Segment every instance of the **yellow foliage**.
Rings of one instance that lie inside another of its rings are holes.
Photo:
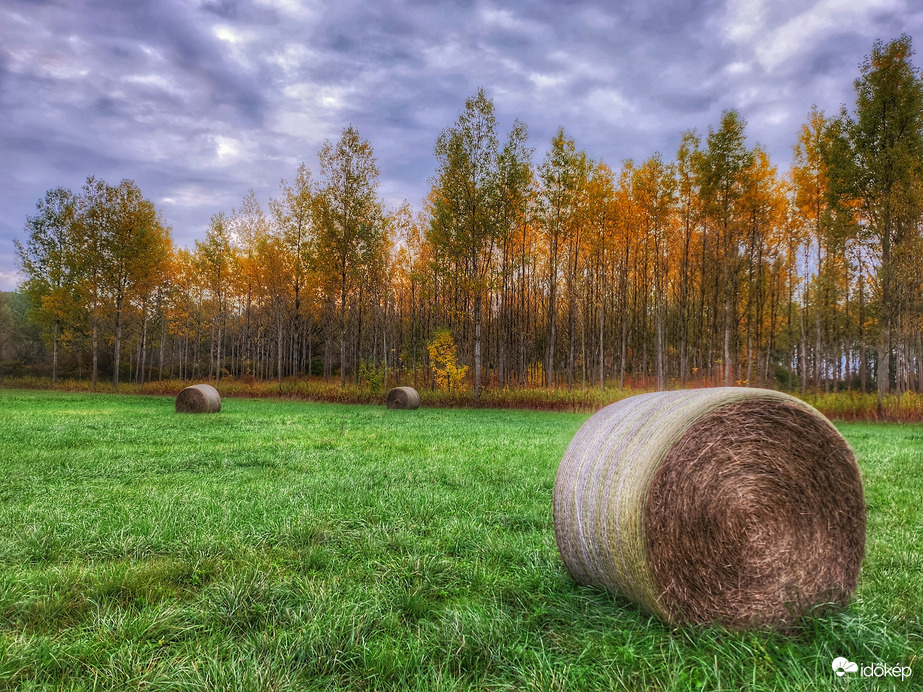
[[[457,366],[457,359],[456,346],[451,333],[448,329],[442,329],[437,332],[427,345],[431,367],[433,368],[436,384],[440,389],[450,391],[464,388],[464,381],[468,370],[468,366]]]

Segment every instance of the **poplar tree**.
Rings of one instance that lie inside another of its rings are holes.
[[[304,323],[305,313],[311,314],[304,306],[310,307],[311,300],[308,279],[315,248],[316,231],[314,221],[315,191],[311,173],[302,162],[298,167],[294,182],[290,185],[283,179],[280,184],[280,198],[270,200],[269,204],[276,228],[280,235],[292,269],[289,275],[290,286],[293,296],[291,369],[294,374],[300,374],[303,366],[310,375],[311,359],[310,326],[306,329]]]
[[[112,188],[109,198],[112,208],[109,214],[112,222],[102,240],[102,254],[103,270],[101,275],[103,292],[109,298],[114,315],[114,347],[112,384],[117,387],[119,381],[120,359],[125,312],[128,302],[140,286],[148,282],[154,274],[160,272],[168,257],[170,246],[169,231],[163,226],[152,202],[144,198],[138,186],[132,180],[123,180],[117,188]]]
[[[713,336],[717,336],[719,310],[722,316],[721,323],[723,334],[723,382],[725,386],[731,386],[737,354],[737,317],[736,313],[740,263],[738,239],[741,229],[740,200],[743,194],[743,180],[746,169],[751,165],[752,154],[746,147],[744,131],[746,123],[736,111],[730,110],[723,113],[719,129],[710,131],[706,141],[706,148],[700,160],[701,189],[710,231],[713,237],[712,248],[714,253],[713,280]],[[722,297],[724,310],[718,308]]]
[[[26,277],[22,289],[31,299],[33,320],[50,329],[52,345],[52,383],[58,382],[60,343],[64,326],[71,321],[79,307],[76,260],[74,247],[75,200],[72,192],[64,188],[56,188],[46,192],[46,196],[37,203],[37,213],[27,219],[25,230],[27,234],[26,244],[14,241],[19,267]]]
[[[494,250],[500,230],[496,211],[500,206],[499,163],[500,151],[493,103],[480,88],[476,95],[468,99],[455,124],[441,133],[434,148],[438,164],[434,193],[434,206],[429,239],[455,258],[461,270],[464,289],[471,300],[471,320],[473,335],[472,364],[475,400],[479,398],[481,391],[482,309],[494,262]]]
[[[316,213],[317,231],[317,264],[326,278],[327,289],[337,296],[338,306],[337,320],[340,340],[340,386],[345,388],[347,360],[347,306],[354,293],[362,293],[363,275],[380,255],[386,234],[382,205],[377,195],[379,171],[371,144],[362,138],[356,128],[351,125],[344,129],[337,143],[325,141],[319,153],[321,176],[318,186]],[[361,334],[361,311],[357,316],[357,331]]]
[[[887,43],[876,41],[871,54],[860,66],[860,76],[855,82],[857,99],[854,113],[841,112],[842,129],[850,156],[829,157],[837,192],[858,200],[861,211],[863,236],[875,246],[878,263],[879,326],[877,384],[879,398],[890,391],[895,340],[907,303],[908,290],[916,272],[914,253],[907,251],[919,240],[921,212],[923,208],[923,80],[919,69],[910,62],[913,54],[910,36],[904,35]]]
[[[233,246],[229,219],[222,211],[212,216],[203,240],[196,240],[193,262],[197,271],[199,280],[210,295],[214,303],[214,310],[211,316],[210,375],[214,370],[215,384],[219,383],[225,357],[225,342],[227,334],[228,299],[232,289],[231,280],[238,261],[236,250]]]

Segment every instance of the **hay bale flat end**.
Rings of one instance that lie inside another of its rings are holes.
[[[784,626],[826,604],[846,604],[855,589],[865,549],[866,510],[859,470],[849,445],[825,417],[806,403],[776,391],[743,388],[718,388],[643,394],[614,403],[597,413],[576,433],[560,465],[554,487],[554,526],[558,547],[568,572],[577,582],[619,592],[673,625],[718,623],[734,629]]]

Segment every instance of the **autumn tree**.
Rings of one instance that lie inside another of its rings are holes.
[[[209,378],[214,374],[216,386],[219,382],[225,358],[225,343],[227,336],[228,308],[229,295],[232,290],[232,275],[236,270],[238,259],[233,243],[230,221],[224,212],[218,212],[211,217],[204,239],[195,241],[195,252],[193,260],[199,279],[210,296],[214,307],[210,318],[211,324],[211,342],[209,352]]]
[[[87,297],[87,308],[90,319],[91,343],[91,386],[95,389],[98,381],[100,316],[104,276],[106,269],[104,250],[115,223],[114,216],[113,190],[105,181],[89,176],[77,200],[77,222],[75,227],[74,242],[75,255],[78,259],[77,271],[80,278],[81,290]]]
[[[27,219],[26,226],[27,240],[25,244],[15,241],[19,267],[26,277],[21,289],[31,298],[34,320],[49,329],[52,343],[52,383],[58,382],[60,343],[63,331],[68,322],[73,322],[79,305],[77,291],[77,265],[74,249],[75,200],[72,192],[64,188],[56,188],[46,192],[46,196],[37,203],[37,213]]]
[[[528,221],[532,179],[532,149],[527,146],[528,132],[524,123],[516,121],[498,157],[498,182],[497,207],[495,212],[498,229],[497,249],[499,266],[493,287],[497,297],[497,325],[495,341],[497,345],[497,373],[499,386],[504,387],[507,383],[509,367],[509,354],[514,348],[516,317],[513,290],[514,274],[517,268],[516,241],[524,232]],[[521,346],[523,334],[519,335]]]
[[[102,290],[111,302],[114,315],[113,385],[118,386],[123,325],[127,304],[137,290],[148,283],[161,271],[168,257],[171,242],[169,232],[163,225],[152,202],[144,198],[138,186],[132,180],[123,180],[118,187],[112,189],[110,199],[112,207],[109,217],[112,222],[104,236],[101,248],[103,267],[101,275]]]
[[[362,293],[364,274],[374,261],[380,258],[386,234],[382,205],[377,195],[379,171],[372,147],[368,141],[361,138],[357,129],[351,125],[344,129],[337,144],[326,140],[319,153],[321,176],[318,187],[316,212],[317,232],[317,264],[326,279],[328,290],[335,293],[338,303],[337,322],[339,329],[340,363],[340,383],[345,388],[347,360],[347,307],[353,293]],[[361,312],[357,316],[357,329],[361,334]]]
[[[678,267],[677,288],[675,294],[676,309],[678,313],[678,338],[680,383],[685,386],[691,373],[690,353],[698,342],[697,335],[701,332],[702,320],[695,317],[704,313],[704,304],[696,311],[695,300],[697,293],[696,286],[702,283],[694,268],[696,251],[701,242],[702,201],[698,173],[702,154],[700,137],[693,131],[684,132],[676,156],[675,166],[676,184],[676,210],[680,239],[676,260]]]
[[[635,292],[632,280],[631,267],[638,253],[637,244],[638,212],[634,197],[634,186],[633,181],[636,169],[633,161],[629,159],[624,161],[615,182],[616,224],[613,241],[614,261],[614,272],[617,277],[613,290],[617,297],[616,312],[618,318],[619,340],[619,387],[624,387],[628,368],[630,325],[631,321],[630,298]]]
[[[642,237],[638,239],[644,250],[645,262],[649,264],[650,279],[641,278],[649,287],[645,294],[643,313],[647,314],[648,295],[653,308],[654,326],[654,369],[658,389],[666,389],[667,367],[666,358],[668,282],[672,267],[675,247],[673,243],[676,180],[673,166],[664,162],[660,155],[656,155],[643,163],[634,176],[634,197],[639,209]]]
[[[439,389],[451,391],[463,388],[468,367],[457,365],[457,349],[450,330],[443,328],[439,329],[427,345],[430,362],[433,372],[435,384]]]
[[[427,218],[421,213],[415,213],[409,203],[404,202],[392,215],[392,225],[395,243],[394,269],[393,280],[400,322],[396,349],[403,361],[409,362],[413,377],[413,386],[418,387],[418,365],[422,363],[424,351],[424,342],[432,313],[433,281],[432,277],[433,265],[430,247],[426,241]]]
[[[741,232],[742,216],[739,202],[743,194],[743,177],[752,160],[752,153],[747,149],[744,132],[746,123],[735,110],[724,112],[718,130],[710,129],[703,154],[700,158],[701,192],[708,222],[713,265],[710,269],[713,289],[712,312],[712,336],[716,337],[720,330],[723,334],[723,382],[726,387],[732,384],[737,352],[737,317],[736,313],[740,274],[740,249],[737,240]]]
[[[269,223],[255,194],[251,188],[243,199],[240,207],[232,212],[230,220],[234,243],[238,256],[238,268],[235,276],[244,310],[242,330],[240,336],[240,350],[244,374],[255,374],[257,356],[256,351],[257,329],[255,323],[254,302],[260,289],[259,279],[260,269],[257,256],[257,249],[269,230]]]
[[[606,370],[606,316],[612,293],[609,277],[615,252],[614,244],[615,228],[618,211],[616,204],[614,183],[612,170],[601,161],[590,168],[587,183],[587,208],[588,218],[585,238],[587,259],[586,264],[585,302],[595,315],[596,322],[595,327],[597,375],[598,384],[601,390],[605,390]]]
[[[286,316],[290,314],[289,307],[292,296],[290,290],[293,271],[292,261],[294,257],[287,252],[285,240],[281,234],[277,232],[267,234],[259,239],[256,250],[256,263],[259,269],[258,279],[267,303],[263,306],[272,325],[271,331],[275,337],[275,360],[276,378],[281,388],[285,347],[284,339],[285,335]]]
[[[480,88],[476,95],[466,100],[465,106],[454,125],[441,132],[434,149],[438,164],[433,194],[433,212],[428,240],[451,257],[459,271],[465,292],[471,303],[470,318],[472,330],[472,364],[475,400],[480,397],[482,368],[482,312],[485,298],[495,269],[494,252],[505,215],[501,211],[504,199],[500,192],[500,147],[493,103]],[[523,136],[515,133],[524,131],[517,122],[510,139]]]
[[[854,82],[857,98],[854,112],[840,114],[843,150],[850,156],[830,158],[835,191],[859,201],[863,236],[874,245],[877,257],[877,285],[879,300],[879,329],[877,381],[879,397],[890,391],[895,342],[900,336],[898,326],[907,308],[907,286],[918,272],[918,260],[908,249],[915,245],[920,233],[920,221],[923,208],[923,87],[920,70],[911,63],[913,53],[910,36],[904,35],[887,43],[878,41],[860,67],[860,77]]]
[[[311,304],[311,287],[308,281],[313,260],[316,232],[314,225],[315,191],[312,176],[305,164],[301,162],[292,185],[283,180],[280,184],[280,196],[269,203],[275,226],[280,234],[284,249],[289,259],[291,270],[288,276],[293,297],[292,316],[292,372],[299,375],[305,367],[310,373],[311,354],[311,325],[305,326],[306,316],[310,319],[310,310],[304,308]]]
[[[825,303],[823,290],[824,282],[825,258],[829,256],[830,220],[829,205],[831,198],[830,182],[826,162],[830,145],[828,139],[830,130],[823,112],[813,108],[806,123],[802,127],[794,152],[791,174],[795,211],[814,249],[814,258],[805,257],[805,273],[802,291],[801,322],[801,335],[802,379],[803,387],[808,379],[808,350],[807,331],[804,323],[810,296],[807,267],[814,262],[818,279],[815,283],[815,361],[813,375],[814,383],[819,385],[823,368],[822,331],[821,323],[824,312],[821,306]],[[809,252],[810,246],[805,246],[805,253]]]
[[[743,296],[744,304],[740,311],[746,330],[745,352],[746,358],[746,374],[744,378],[748,385],[764,385],[774,373],[776,338],[781,288],[782,255],[788,211],[787,187],[780,179],[765,150],[758,145],[753,148],[750,163],[744,174],[741,209],[744,219],[740,241],[744,255],[745,272]]]
[[[225,271],[213,277],[203,271],[209,272],[208,264],[199,243],[209,245],[212,241],[208,236],[211,224],[203,241],[196,241],[196,253],[184,248],[175,249],[171,262],[172,271],[167,298],[166,310],[168,322],[167,330],[173,341],[173,355],[172,362],[176,367],[175,372],[171,367],[171,375],[175,373],[180,379],[197,378],[200,364],[201,330],[207,290],[206,286],[214,281],[214,286],[226,286]],[[209,322],[213,334],[215,326],[213,317]],[[216,355],[210,351],[210,359]]]
[[[575,340],[575,303],[574,296],[580,245],[580,234],[584,220],[583,216],[587,202],[587,183],[590,165],[584,152],[577,150],[574,140],[565,135],[563,128],[559,128],[551,142],[551,147],[537,170],[536,212],[537,222],[544,240],[547,262],[547,323],[545,364],[546,386],[553,385],[558,328],[558,294],[563,280],[567,291],[568,339],[567,377],[568,387],[573,384]]]

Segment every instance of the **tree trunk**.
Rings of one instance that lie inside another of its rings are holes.
[[[310,379],[313,373],[313,318],[309,316],[308,325],[305,331],[305,337],[307,341],[307,361],[306,366],[308,379]]]
[[[146,343],[147,337],[148,313],[145,299],[142,303],[142,326],[139,341],[139,350],[138,359],[139,367],[137,375],[137,383],[143,386],[145,379],[144,367],[147,357]]]
[[[864,395],[868,390],[867,383],[868,374],[867,359],[867,348],[865,331],[864,326],[864,282],[862,274],[860,273],[859,282],[859,356],[860,360],[859,364],[860,386],[861,391]],[[860,272],[862,270],[860,265]]]
[[[328,316],[327,324],[325,324],[324,335],[324,382],[327,382],[332,374],[332,334],[330,322]]]
[[[387,334],[388,312],[387,298],[385,295],[382,324],[382,343],[383,353],[384,373],[383,382],[385,391],[389,390],[388,384],[389,384],[388,375],[389,377],[388,366]]]
[[[663,302],[663,296],[659,290],[658,295],[656,309],[656,369],[657,389],[661,391],[666,389],[666,375],[664,357],[665,359],[665,334]]]
[[[554,353],[556,338],[556,279],[552,276],[552,281],[549,298],[549,321],[548,342],[546,350],[546,370],[545,375],[546,383],[546,387],[550,388],[553,384],[554,380]]]
[[[889,224],[883,224],[885,229],[881,232],[882,246],[881,272],[882,278],[882,298],[880,316],[881,326],[878,349],[878,367],[877,378],[878,406],[880,410],[882,403],[880,399],[890,391],[890,362],[892,315],[890,276],[890,229]]]
[[[801,381],[801,392],[806,393],[808,374],[807,343],[807,330],[805,320],[805,313],[807,309],[807,276],[805,276],[805,283],[803,291],[800,315],[801,345],[801,352],[800,356],[802,376]],[[805,262],[807,265],[807,256],[808,252],[806,248],[805,253]]]
[[[620,381],[619,385],[620,389],[624,389],[625,382],[627,350],[628,332],[628,322],[623,311],[622,319],[622,323],[620,347]]]
[[[601,391],[605,392],[605,355],[604,332],[604,325],[605,315],[603,291],[600,291],[599,302],[599,336],[598,340],[599,356],[599,385]]]
[[[54,325],[53,342],[53,361],[52,380],[52,384],[56,384],[58,375],[59,353],[59,342],[60,320],[56,320]]]
[[[346,304],[346,275],[343,271],[342,276],[339,327],[340,325],[340,382],[341,388],[345,388],[346,368],[346,314],[345,310]]]
[[[94,297],[92,313],[92,388],[94,391],[97,387],[98,377],[98,324],[97,305]]]
[[[359,364],[361,361],[361,344],[363,309],[363,284],[360,283],[358,299],[356,329],[355,352],[353,361],[355,365],[355,384],[359,386]],[[373,338],[373,345],[376,339]]]
[[[481,297],[479,293],[475,298],[474,303],[474,355],[473,359],[474,379],[474,397],[477,402],[480,398],[481,390]]]
[[[210,326],[209,365],[208,378],[209,380],[215,375],[216,367],[215,369],[216,349],[216,333],[215,320],[212,320]],[[217,379],[216,384],[217,386]]]
[[[728,294],[725,300],[724,313],[725,320],[724,331],[724,386],[731,386],[732,382],[731,359],[731,308],[732,298],[730,292],[730,286],[727,286]]]
[[[917,392],[919,393],[923,392],[923,329],[917,329]]]
[[[117,387],[119,383],[120,353],[121,347],[122,315],[122,299],[117,299],[116,308],[115,328],[114,349],[114,359],[112,381],[113,386]]]
[[[281,313],[277,318],[277,360],[276,364],[277,368],[277,377],[279,389],[281,392],[282,378],[282,364],[283,342],[283,319],[282,321]]]
[[[164,352],[166,337],[166,319],[165,315],[161,315],[162,329],[159,353],[159,366],[158,381],[162,381],[163,376],[164,358]]]

